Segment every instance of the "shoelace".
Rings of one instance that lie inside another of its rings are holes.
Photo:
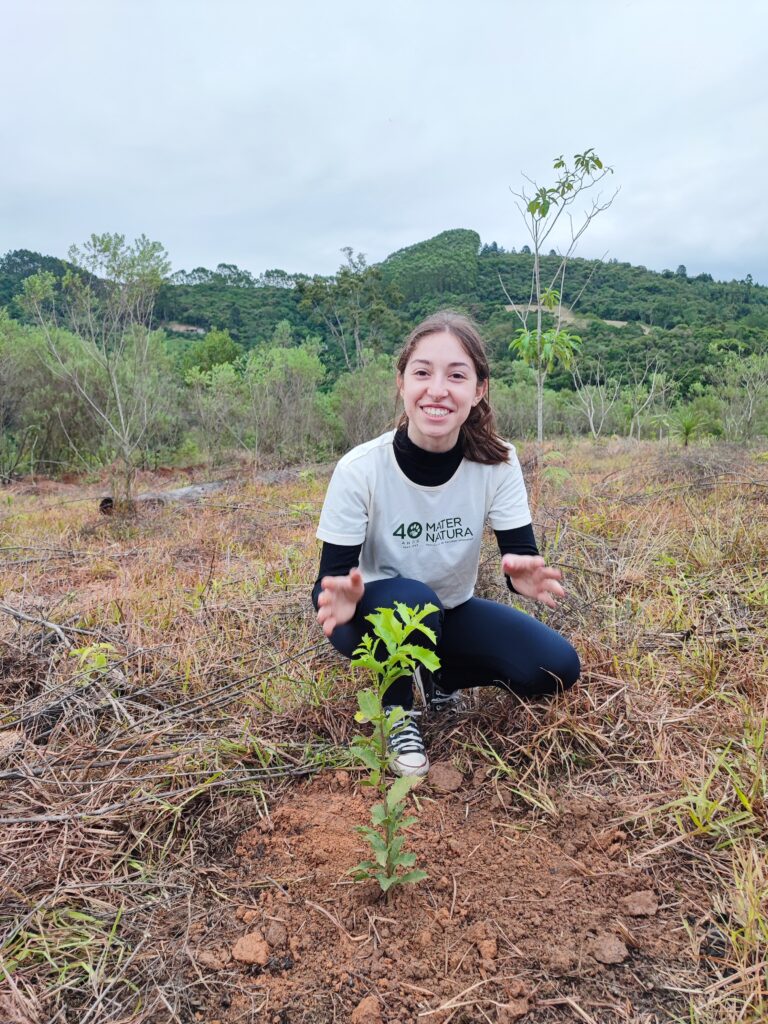
[[[435,675],[427,670],[422,666],[418,666],[414,672],[414,681],[421,697],[424,708],[429,712],[439,713],[446,710],[458,710],[460,703],[460,698],[457,693],[442,690],[436,681]]]
[[[410,753],[423,754],[425,749],[422,737],[415,719],[421,712],[411,710],[406,712],[406,716],[397,723],[397,731],[390,736],[388,741],[390,748],[398,754],[406,754]],[[391,708],[384,709],[389,712]]]
[[[437,711],[458,708],[460,701],[458,694],[454,692],[447,692],[442,690],[436,685],[429,700],[430,710]]]

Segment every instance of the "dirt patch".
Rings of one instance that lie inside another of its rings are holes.
[[[512,795],[478,773],[455,792],[442,793],[427,780],[418,788],[415,799],[418,821],[409,831],[408,844],[429,876],[426,882],[396,891],[388,901],[373,883],[354,884],[345,872],[367,854],[353,825],[367,823],[370,795],[339,771],[290,791],[269,819],[240,836],[230,877],[253,895],[251,904],[232,911],[197,941],[196,964],[241,973],[242,1006],[236,995],[222,1021],[232,1021],[263,992],[264,1020],[286,1022],[348,1020],[394,1022],[470,1021],[557,1020],[555,994],[571,986],[587,1013],[589,1005],[603,1007],[595,1020],[629,1020],[609,1010],[659,1012],[665,1021],[681,997],[657,987],[657,966],[662,962],[690,963],[690,943],[682,927],[679,896],[657,892],[658,881],[627,861],[627,836],[617,823],[625,810],[609,795],[558,801],[557,815],[531,822],[530,809],[516,806]]]
[[[3,602],[30,617],[57,623],[74,646],[111,643],[110,674],[82,686],[73,679],[79,668],[52,627],[0,614],[1,926],[4,962],[17,961],[11,985],[0,986],[0,1019],[201,1024],[325,1024],[364,1020],[397,1023],[647,1024],[756,1022],[765,1018],[765,943],[744,925],[745,908],[762,906],[765,882],[765,600],[759,567],[766,564],[766,464],[752,453],[718,445],[679,449],[622,440],[568,447],[569,482],[546,478],[527,446],[522,446],[542,547],[567,568],[568,600],[538,614],[574,642],[582,657],[583,683],[555,702],[516,702],[492,691],[465,694],[463,715],[422,723],[435,772],[412,797],[417,820],[408,840],[428,880],[382,901],[374,888],[352,884],[346,871],[368,854],[353,826],[367,823],[371,794],[356,788],[349,752],[359,678],[320,636],[306,592],[317,568],[314,523],[325,488],[320,468],[275,488],[254,479],[250,465],[228,499],[110,521],[94,512],[101,485],[43,484],[37,497],[6,489],[12,500],[4,515]],[[507,601],[493,537],[488,537],[478,594]],[[695,832],[689,815],[702,791],[721,804],[710,834]],[[139,491],[190,482],[190,475],[138,477]],[[739,777],[756,796],[749,816],[732,784]]]
[[[429,772],[429,786],[438,793],[446,794],[455,792],[461,789],[464,780],[462,774],[449,762],[439,762],[432,765]]]

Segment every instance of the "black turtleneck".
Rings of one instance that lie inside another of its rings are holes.
[[[393,445],[395,457],[399,467],[408,479],[421,486],[439,486],[449,481],[457,470],[463,459],[463,449],[461,437],[453,448],[446,452],[431,452],[417,446],[408,436],[406,428],[402,428],[395,433]]]
[[[408,436],[406,429],[402,428],[395,433],[393,448],[397,464],[409,480],[421,486],[439,486],[448,482],[457,470],[463,459],[461,438],[449,452],[429,452],[415,445]],[[323,542],[318,577],[312,591],[313,604],[317,609],[317,599],[320,589],[320,580],[325,576],[336,576],[347,575],[358,563],[362,544],[346,546]],[[517,528],[494,531],[502,556],[508,553],[527,555],[539,555],[531,523]],[[505,577],[510,590],[514,592],[509,577]]]

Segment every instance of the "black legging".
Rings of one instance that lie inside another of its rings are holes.
[[[424,622],[435,631],[437,638],[436,650],[441,662],[439,686],[447,692],[479,686],[499,686],[523,697],[554,694],[558,690],[571,688],[580,675],[580,661],[574,647],[558,633],[534,618],[511,607],[475,597],[454,608],[446,610],[430,587],[416,580],[397,577],[368,583],[352,621],[333,630],[330,643],[343,655],[351,657],[365,633],[373,629],[364,617],[382,607],[394,607],[395,602],[401,602],[412,608],[432,603],[440,610],[427,617]],[[387,690],[386,703],[410,708],[413,703],[412,680],[404,676]],[[427,647],[433,646],[424,634],[414,633],[412,642]]]

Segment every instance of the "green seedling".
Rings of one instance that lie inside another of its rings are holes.
[[[404,851],[405,837],[403,833],[417,818],[405,816],[405,797],[418,780],[411,777],[399,777],[389,786],[385,777],[393,759],[388,750],[388,738],[404,727],[405,712],[399,707],[385,713],[383,702],[384,694],[397,679],[411,674],[418,663],[433,672],[439,668],[440,662],[434,651],[410,642],[411,635],[421,632],[435,644],[436,636],[423,620],[438,609],[430,603],[420,609],[411,609],[399,602],[395,608],[382,608],[365,618],[373,625],[373,635],[367,633],[354,653],[353,665],[373,672],[377,686],[357,693],[359,709],[355,716],[356,721],[373,725],[372,735],[355,737],[351,749],[354,756],[371,771],[363,784],[376,788],[381,799],[371,809],[371,825],[356,829],[372,847],[373,859],[363,861],[350,871],[356,880],[375,879],[385,893],[398,884],[415,883],[427,877],[423,870],[413,868],[416,858],[414,853]]]
[[[98,642],[87,646],[70,650],[70,656],[77,657],[81,675],[79,685],[85,686],[97,679],[106,675],[110,669],[110,657],[116,653],[116,649],[113,644],[106,642]]]

